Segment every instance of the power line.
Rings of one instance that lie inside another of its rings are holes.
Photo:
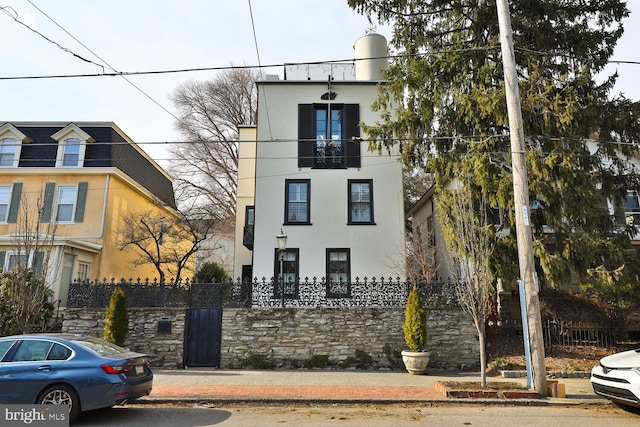
[[[136,76],[202,72],[235,70],[250,69],[257,69],[262,70],[272,68],[280,68],[290,66],[306,66],[330,64],[352,64],[359,61],[367,61],[375,59],[393,59],[415,57],[420,57],[450,53],[454,53],[497,50],[500,46],[489,46],[487,47],[458,49],[435,51],[411,54],[400,54],[366,58],[350,58],[329,60],[279,63],[254,65],[247,65],[239,66],[235,65],[223,66],[198,67],[174,69],[139,71],[125,71],[105,73],[58,74],[42,75],[0,76],[0,80],[23,80],[46,79],[83,78],[125,76]],[[640,61],[614,60],[610,60],[608,64],[623,64],[640,65]],[[550,55],[538,51],[537,54],[546,56]],[[516,51],[524,51],[527,49],[516,49]]]
[[[125,76],[120,73],[104,59],[88,47],[68,31],[36,5],[31,0],[27,0],[33,7],[41,13],[59,28],[81,45],[97,58],[112,71],[116,73],[139,92],[167,113],[179,122],[180,121],[176,115],[162,105],[156,100]],[[103,68],[104,66],[88,60],[74,53],[68,49],[62,49],[81,59]],[[29,29],[39,34],[46,39],[62,48],[60,45],[34,30],[30,27],[22,22],[18,21],[16,16],[15,20]]]
[[[300,142],[316,142],[317,138],[277,138],[275,139],[217,140],[218,139],[202,140],[158,141],[127,142],[129,141],[107,141],[81,142],[80,146],[98,146],[102,145],[111,146],[133,145],[137,146],[152,145],[181,145],[192,144],[196,145],[203,144],[242,144],[246,143],[261,144],[295,143]],[[360,143],[381,143],[388,142],[391,144],[402,142],[420,142],[429,143],[449,140],[456,144],[478,144],[488,142],[491,140],[507,140],[511,137],[508,133],[503,135],[461,135],[457,136],[451,135],[416,137],[395,137],[386,139],[378,138],[359,138]],[[557,137],[544,137],[541,141],[593,142],[599,144],[621,145],[631,147],[636,147],[640,145],[634,142],[603,140],[597,141],[583,138]],[[60,146],[59,142],[37,142],[37,146],[44,147]],[[4,143],[5,146],[22,146],[21,142],[17,141],[13,144]],[[351,140],[337,140],[347,143],[351,143]],[[16,125],[18,129],[29,126]],[[13,123],[9,121],[1,122],[0,123]],[[297,158],[297,156],[292,156],[289,158]],[[538,143],[537,139],[532,143]],[[448,153],[438,153],[443,155]]]
[[[254,17],[251,2],[251,0],[248,0],[248,5],[250,14],[252,30],[253,34],[257,60],[258,62],[258,66],[261,67],[261,62],[257,38],[257,34],[255,26]],[[265,102],[265,115],[267,123],[267,126],[271,139],[273,139],[270,120],[269,115],[268,103],[269,102]],[[259,67],[260,71],[261,78],[263,78],[263,69]],[[265,91],[264,96],[266,101],[267,95]]]
[[[85,62],[93,64],[99,67],[104,68],[104,66],[100,64],[94,62],[74,52],[70,49],[65,47],[51,39],[46,36],[18,19],[19,16],[16,10],[8,6],[0,7],[0,8],[6,15],[12,18],[15,22],[19,24],[53,44],[62,50]],[[59,25],[54,21],[47,15],[30,2],[32,1],[27,0],[37,9],[46,16],[50,19],[57,25]]]
[[[50,75],[20,76],[12,76],[0,77],[0,80],[17,80],[40,79],[69,78],[98,77],[109,77],[125,75],[152,75],[182,73],[212,71],[219,71],[253,69],[280,68],[288,66],[302,66],[332,64],[352,64],[359,61],[368,61],[378,59],[388,59],[412,57],[417,57],[447,53],[468,52],[487,50],[498,50],[499,46],[491,46],[487,47],[445,50],[433,52],[409,54],[388,55],[376,57],[360,58],[353,58],[317,61],[295,62],[289,62],[272,64],[248,65],[239,66],[235,65],[223,66],[197,67],[180,69],[158,70],[128,72],[94,73],[72,74]]]

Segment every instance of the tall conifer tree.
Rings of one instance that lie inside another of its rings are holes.
[[[600,266],[606,271],[616,271],[622,264],[627,266],[617,278],[620,284],[629,283],[638,273],[638,253],[631,249],[629,236],[639,224],[631,224],[616,216],[628,190],[640,190],[640,181],[637,171],[625,156],[637,155],[640,141],[640,105],[612,91],[617,75],[596,79],[610,60],[615,46],[623,31],[623,20],[630,14],[624,0],[510,0],[510,7],[525,134],[534,248],[542,285],[555,287],[577,279],[582,283],[593,282],[586,271]],[[464,171],[473,171],[473,187],[483,193],[492,206],[501,208],[503,224],[515,230],[506,100],[496,5],[494,0],[347,0],[356,11],[393,27],[391,45],[394,55],[387,76],[389,83],[381,88],[379,97],[373,107],[383,113],[379,122],[366,124],[365,131],[371,136],[370,149],[374,150],[390,144],[400,144],[406,165],[422,167],[435,174],[437,185],[441,187]],[[499,240],[492,262],[499,278],[514,279],[518,275],[515,233]]]

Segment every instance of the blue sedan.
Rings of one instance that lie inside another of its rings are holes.
[[[103,340],[88,336],[68,334],[43,334],[41,335],[19,335],[0,338],[0,404],[64,404],[70,407],[69,418],[71,422],[83,411],[115,406],[149,394],[152,388],[153,376],[149,366],[149,356],[133,352]]]

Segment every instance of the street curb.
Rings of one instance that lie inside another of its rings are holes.
[[[160,397],[156,398],[144,397],[128,403],[146,405],[169,404],[183,403],[188,404],[202,403],[213,404],[251,404],[270,405],[277,404],[298,405],[321,404],[342,404],[346,405],[377,404],[391,405],[396,404],[420,404],[441,406],[446,405],[483,405],[506,406],[596,406],[611,405],[610,401],[596,397],[583,399],[559,398],[515,399],[507,399],[493,398],[489,399],[479,398],[419,399],[322,399],[318,398],[312,399],[303,398],[295,399],[289,398],[275,399],[255,398],[197,398],[193,397],[183,398],[164,398]]]
[[[592,372],[588,371],[574,371],[570,372],[564,371],[547,371],[547,378],[561,379],[574,378],[578,378],[585,379],[590,378]],[[515,370],[499,370],[500,375],[504,378],[527,378],[527,371]]]

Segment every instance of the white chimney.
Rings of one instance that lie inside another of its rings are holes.
[[[383,80],[383,73],[388,67],[388,51],[386,38],[380,34],[370,33],[359,38],[354,44],[355,56],[355,72],[356,80],[374,81]]]

